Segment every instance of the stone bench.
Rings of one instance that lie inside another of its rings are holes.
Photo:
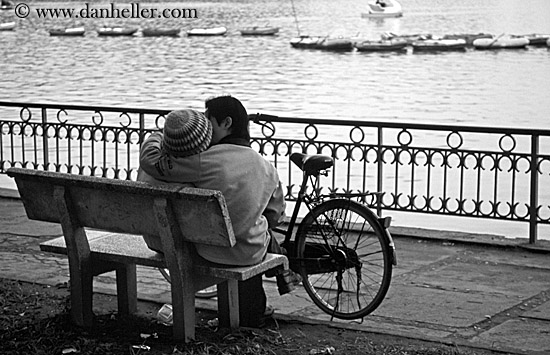
[[[115,271],[117,288],[118,312],[124,314],[136,313],[137,307],[136,265],[168,269],[171,276],[171,290],[173,313],[173,334],[176,341],[189,341],[195,338],[195,292],[210,286],[217,285],[218,293],[218,313],[220,326],[234,328],[239,326],[238,282],[246,280],[272,269],[288,269],[288,260],[284,255],[268,254],[260,264],[242,267],[228,267],[208,262],[197,254],[194,247],[196,243],[230,248],[236,242],[223,194],[218,191],[168,185],[150,185],[145,183],[18,168],[10,168],[6,173],[15,180],[29,219],[60,223],[63,231],[63,236],[40,244],[41,250],[68,255],[70,276],[71,318],[78,326],[91,327],[93,323],[92,301],[93,289],[93,277],[106,272]],[[160,237],[164,253],[160,254],[148,249],[141,235]]]

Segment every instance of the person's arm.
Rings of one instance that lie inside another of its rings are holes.
[[[273,193],[267,206],[263,213],[266,218],[268,222],[269,228],[273,228],[279,225],[284,221],[286,204],[282,187],[280,181],[279,181],[276,188]]]
[[[155,132],[150,135],[144,142],[141,148],[140,153],[140,169],[142,170],[150,176],[157,179],[161,179],[164,175],[165,167],[161,167],[160,165],[162,161],[162,142],[163,134],[160,132]]]
[[[155,132],[148,137],[143,144],[140,153],[140,168],[152,178],[169,182],[184,182],[195,183],[200,177],[200,159],[199,154],[186,157],[173,157],[162,151],[162,143],[163,135],[159,132]]]

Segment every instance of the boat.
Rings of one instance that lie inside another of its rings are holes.
[[[317,49],[331,51],[349,51],[353,50],[354,46],[353,41],[347,38],[341,37],[317,36],[313,36],[303,35],[291,39],[290,43],[292,47],[296,48],[313,49]]]
[[[152,28],[144,28],[142,31],[142,35],[145,37],[165,36],[169,36],[174,37],[178,36],[180,32],[180,29],[172,29]]]
[[[187,30],[187,35],[190,36],[218,36],[225,35],[227,31],[226,27],[220,26],[222,27],[204,28],[195,28],[188,31]]]
[[[127,27],[105,27],[98,29],[97,32],[99,36],[130,36],[134,35],[137,31],[138,30],[137,28]]]
[[[364,18],[384,18],[399,17],[403,16],[402,7],[398,1],[394,0],[376,0],[368,3],[368,12],[360,14]]]
[[[291,46],[295,48],[318,49],[329,51],[352,51],[354,47],[354,43],[351,39],[340,36],[339,37],[321,36],[317,36],[301,35],[298,20],[293,0],[291,1],[298,37],[293,37],[290,41]]]
[[[545,46],[547,41],[550,37],[550,35],[548,34],[527,34],[525,35],[513,35],[510,37],[515,38],[527,38],[529,41],[529,45],[536,46]]]
[[[279,27],[261,26],[252,26],[254,27],[249,27],[243,28],[239,30],[242,36],[265,36],[274,35],[278,33],[279,31]]]
[[[49,30],[50,37],[51,36],[83,36],[85,33],[85,28],[83,27],[75,27],[73,28],[59,28],[61,29],[56,28]]]
[[[14,9],[14,3],[11,1],[6,0],[2,0],[0,4],[0,10],[10,10]]]
[[[408,43],[406,44],[411,44],[416,41],[424,40],[428,40],[433,38],[433,35],[429,33],[421,34],[423,33],[414,34],[400,35],[390,32],[386,32],[381,35],[381,39],[384,40],[404,40]]]
[[[470,33],[460,33],[458,34],[448,34],[443,36],[442,39],[462,39],[466,41],[466,45],[468,46],[472,46],[474,40],[480,38],[491,38],[495,37],[492,34],[486,33],[468,34]]]
[[[4,23],[0,23],[0,31],[10,31],[15,29],[16,25],[16,23],[14,22],[8,22]]]
[[[316,36],[300,35],[302,36],[292,38],[290,41],[291,46],[295,48],[299,48],[314,49],[319,45],[319,43],[325,39],[325,37],[320,36]]]
[[[462,39],[427,39],[413,42],[412,47],[414,52],[419,51],[442,51],[461,50],[465,50],[466,46],[466,40]]]
[[[407,41],[400,39],[393,40],[365,40],[359,41],[354,44],[355,48],[359,51],[369,52],[386,51],[398,51],[405,50],[407,45],[408,45]]]
[[[353,42],[351,39],[343,37],[326,37],[318,43],[316,49],[326,50],[333,51],[351,51],[354,47]]]
[[[529,40],[524,37],[509,37],[511,36],[504,37],[500,36],[495,38],[480,38],[473,41],[474,48],[479,49],[518,49],[525,48],[529,44]]]

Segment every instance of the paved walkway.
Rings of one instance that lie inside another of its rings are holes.
[[[382,333],[515,353],[550,354],[550,249],[544,244],[537,250],[524,249],[519,241],[512,244],[490,235],[480,239],[481,243],[469,243],[470,235],[429,231],[394,229],[399,261],[388,295],[380,307],[371,315],[360,321],[332,321],[314,305],[302,288],[284,296],[278,296],[274,282],[266,279],[265,283],[270,303],[275,307],[277,317],[311,323],[328,323],[334,326],[363,331]],[[58,225],[27,220],[21,201],[5,197],[14,193],[0,193],[0,220],[0,277],[44,284],[54,285],[68,281],[68,266],[65,258],[41,252],[38,246],[40,242],[62,234]],[[139,268],[139,298],[161,304],[170,302],[169,286],[155,269]],[[95,287],[97,292],[114,294],[114,276],[107,274],[96,279]],[[215,300],[197,300],[199,308],[216,309]],[[398,234],[409,234],[408,238]]]

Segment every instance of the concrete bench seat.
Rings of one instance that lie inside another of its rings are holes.
[[[98,261],[103,260],[109,262],[132,262],[138,265],[160,268],[167,268],[166,262],[162,254],[153,251],[147,247],[141,236],[126,234],[105,232],[94,230],[87,230],[89,244],[92,257]],[[268,253],[262,263],[254,265],[241,267],[237,266],[230,267],[209,262],[203,259],[198,258],[195,262],[195,268],[198,274],[202,276],[207,276],[244,281],[269,270],[281,266],[281,255]],[[64,237],[60,237],[39,244],[42,251],[67,255],[67,250]]]

